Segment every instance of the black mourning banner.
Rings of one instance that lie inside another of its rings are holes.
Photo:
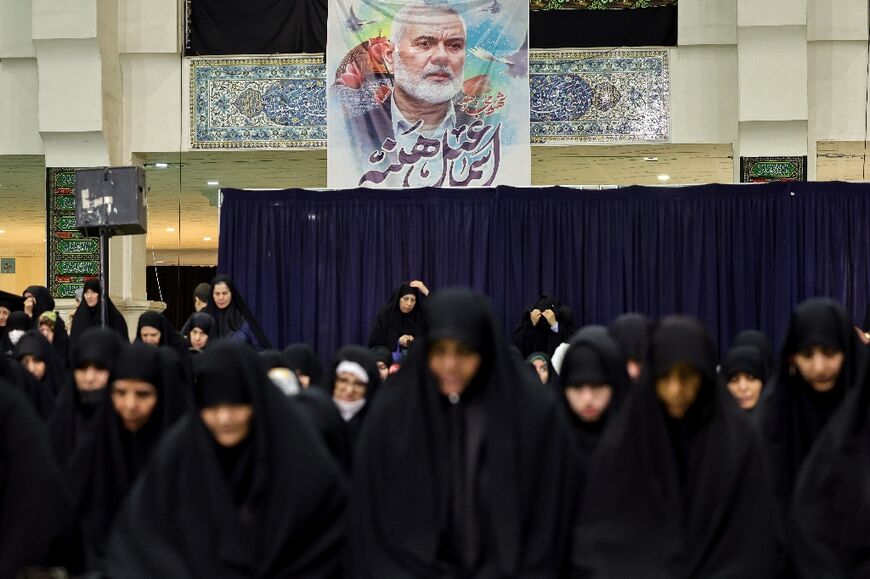
[[[187,16],[184,53],[188,56],[203,55],[297,53],[324,53],[326,44],[327,0],[186,0]],[[530,12],[530,47],[535,48],[572,48],[626,46],[675,46],[677,42],[677,4],[641,8],[612,10],[584,9],[534,10]]]
[[[185,48],[184,54],[188,56],[203,55],[295,53],[325,53],[328,0],[187,0],[186,7],[187,14]]]
[[[614,10],[546,10],[530,12],[530,47],[546,49],[600,47],[633,46],[677,46],[677,5],[645,8]]]

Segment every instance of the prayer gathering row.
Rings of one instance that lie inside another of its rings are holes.
[[[345,577],[374,578],[619,577],[870,577],[870,385],[863,377],[869,337],[857,330],[839,303],[825,298],[808,299],[793,312],[778,356],[762,332],[742,331],[722,359],[703,324],[690,317],[623,314],[609,325],[574,328],[570,307],[545,294],[522,314],[510,344],[503,336],[486,297],[461,287],[432,292],[419,280],[401,284],[376,315],[367,346],[344,345],[324,373],[316,351],[302,343],[274,352],[231,279],[222,275],[196,288],[193,313],[179,333],[156,311],[141,315],[132,345],[123,316],[109,300],[103,325],[99,282],[89,280],[67,325],[45,287],[29,286],[21,296],[0,292],[0,564],[0,577]]]

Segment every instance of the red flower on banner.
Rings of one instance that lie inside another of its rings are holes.
[[[355,62],[349,62],[345,68],[345,72],[340,75],[340,82],[346,86],[356,89],[360,89],[366,79]]]
[[[392,90],[385,84],[381,84],[374,92],[373,96],[377,102],[383,104],[390,95]]]
[[[488,75],[483,74],[472,77],[464,81],[463,86],[463,93],[469,96],[478,96],[489,91],[491,84]]]
[[[384,65],[384,52],[392,46],[390,42],[386,37],[379,36],[374,38],[369,38],[367,45],[367,50],[372,62],[376,65]]]

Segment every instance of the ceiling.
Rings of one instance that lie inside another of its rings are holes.
[[[254,151],[234,152],[212,151],[181,153],[138,152],[137,157],[145,163],[149,190],[147,250],[149,264],[212,265],[216,262],[218,229],[217,191],[221,187],[246,188],[326,188],[326,150],[294,151]],[[731,145],[710,144],[706,145],[592,145],[532,147],[532,185],[663,184],[688,184],[733,181],[734,162]],[[0,256],[44,255],[45,223],[45,170],[43,156],[0,156],[0,231]],[[841,157],[824,159],[833,175],[840,171],[856,175],[854,149],[847,147],[836,151]],[[156,163],[167,163],[168,168],[156,168]],[[661,182],[659,175],[668,175],[671,179]],[[220,185],[209,185],[208,181],[217,181]],[[823,159],[820,147],[820,170]],[[830,146],[852,145],[841,143]]]

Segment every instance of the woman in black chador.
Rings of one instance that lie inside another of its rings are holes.
[[[514,343],[519,349],[525,359],[535,352],[542,352],[551,357],[559,345],[567,340],[574,332],[573,314],[570,307],[561,303],[555,298],[546,294],[542,294],[534,305],[523,312],[519,323],[514,331]]]
[[[410,352],[401,370],[384,385],[368,416],[355,456],[353,493],[348,541],[350,553],[346,576],[372,579],[533,577],[556,578],[563,572],[576,482],[571,475],[574,467],[569,430],[552,396],[509,351],[485,298],[468,290],[443,290],[428,302],[417,344]]]
[[[65,466],[75,450],[92,431],[102,405],[106,404],[109,394],[109,387],[117,358],[122,348],[122,342],[116,332],[100,327],[87,330],[78,341],[73,343],[71,363],[73,378],[63,385],[55,400],[54,408],[49,421],[49,428],[55,455],[61,467]]]
[[[561,384],[555,391],[559,398],[571,425],[582,474],[586,475],[596,448],[607,427],[612,424],[628,390],[629,379],[619,346],[603,326],[586,326],[572,337],[562,365]]]
[[[792,560],[799,576],[808,579],[823,577],[870,577],[870,446],[870,376],[865,376],[862,385],[848,394],[819,436],[801,468],[794,489],[791,515],[788,527],[790,531]]]
[[[302,343],[288,345],[283,352],[296,375],[299,381],[301,388],[306,389],[313,386],[320,386],[323,376],[323,369],[317,354],[310,345]]]
[[[49,341],[58,353],[62,361],[66,364],[69,356],[69,336],[63,318],[55,312],[55,302],[48,289],[43,286],[29,286],[24,290],[23,295],[25,299],[24,310],[31,319],[33,329],[40,330],[40,324],[44,314],[48,314],[51,321],[52,336]]]
[[[803,302],[792,314],[780,356],[778,375],[769,395],[765,396],[759,409],[759,423],[770,460],[777,508],[782,525],[781,530],[787,553],[793,551],[788,546],[788,513],[795,481],[806,457],[812,450],[816,440],[850,389],[856,385],[860,371],[857,338],[851,322],[839,304],[827,298],[815,298]]]
[[[212,293],[206,307],[203,311],[211,315],[216,322],[208,338],[213,342],[219,340],[228,340],[247,344],[257,351],[272,348],[269,341],[256,319],[230,277],[226,275],[221,274],[212,279]]]
[[[338,350],[334,357],[330,376],[331,394],[334,403],[345,423],[349,439],[355,443],[366,419],[372,401],[375,397],[381,381],[375,357],[369,350],[360,346],[346,345]]]
[[[770,488],[755,430],[724,389],[717,386],[715,349],[704,328],[694,319],[676,316],[665,318],[653,332],[641,383],[631,391],[617,420],[604,435],[593,458],[576,529],[572,554],[574,577],[642,577],[648,579],[703,577],[772,577],[776,564],[776,538]]]
[[[165,362],[164,354],[175,355],[164,348],[154,348],[141,343],[135,343],[124,347],[114,368],[108,402],[100,406],[89,436],[75,451],[65,469],[65,479],[70,486],[81,523],[84,542],[86,567],[94,572],[102,568],[109,531],[116,513],[139,472],[156,448],[162,436],[186,409],[186,401],[177,382],[178,376],[173,367]]]
[[[94,278],[85,282],[82,300],[72,316],[70,340],[75,343],[87,329],[94,327],[100,327],[102,323],[101,298],[101,286],[99,281]],[[124,317],[107,295],[107,306],[108,322],[106,326],[116,332],[124,342],[129,342],[128,328]]]
[[[51,449],[44,426],[29,405],[11,385],[0,379],[0,482],[0,577],[16,577],[19,570],[28,566],[48,566],[72,563],[66,554],[58,550],[67,546],[72,527],[72,513],[60,472],[51,454]]]
[[[195,361],[195,409],[182,418],[166,437],[135,484],[117,518],[108,552],[108,576],[132,579],[162,577],[182,578],[219,577],[223,579],[297,577],[323,578],[336,577],[344,528],[345,484],[339,468],[302,414],[269,378],[257,354],[245,345],[223,342],[209,347]]]
[[[420,322],[425,306],[425,300],[429,293],[428,289],[422,281],[415,280],[408,283],[404,283],[397,288],[383,307],[379,310],[370,333],[368,343],[369,349],[378,346],[386,347],[393,355],[394,361],[401,361],[406,352],[418,335]]]
[[[615,339],[621,350],[630,379],[635,383],[640,379],[643,364],[646,358],[651,333],[653,326],[653,321],[645,315],[637,312],[630,312],[621,315],[614,319],[608,328],[610,335]]]

